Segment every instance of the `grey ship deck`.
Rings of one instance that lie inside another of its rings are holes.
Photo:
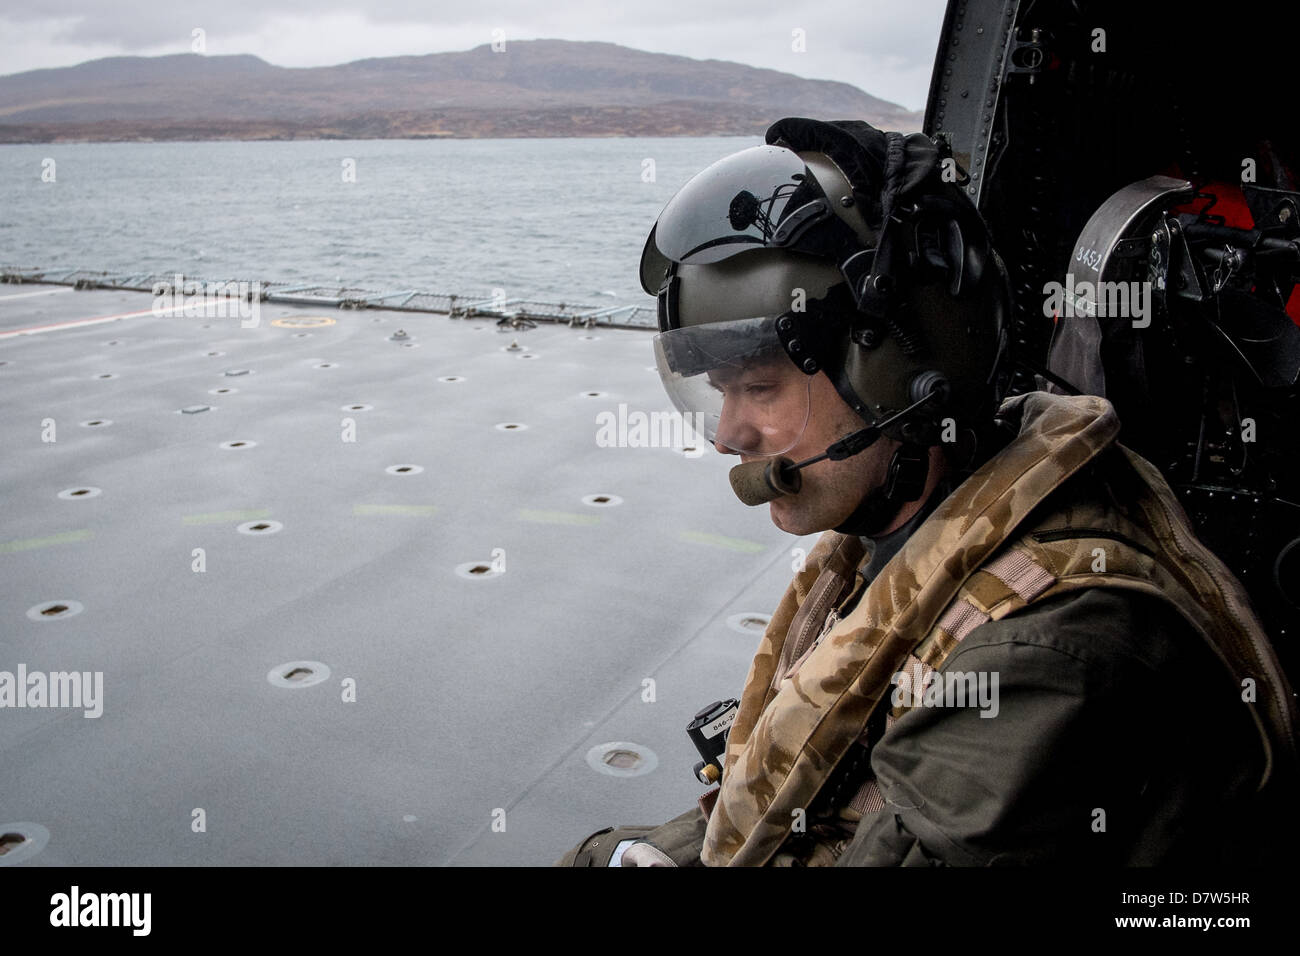
[[[263,303],[260,326],[244,330],[236,318],[155,317],[140,292],[0,285],[0,381],[3,385],[0,670],[103,672],[102,717],[85,718],[81,709],[0,708],[0,835],[13,832],[0,865],[548,864],[588,832],[613,823],[658,823],[687,809],[703,789],[690,774],[696,756],[683,728],[699,706],[738,693],[760,631],[733,616],[770,613],[790,576],[792,539],[731,495],[722,456],[687,457],[672,449],[597,447],[597,411],[667,409],[644,330],[550,326],[499,335],[493,321]],[[505,550],[504,574],[457,573],[468,563],[490,564],[495,548]],[[344,418],[355,420],[356,441],[342,441]],[[590,495],[617,496],[622,503],[584,504]],[[293,324],[317,315],[333,324]],[[144,312],[98,324],[81,321]],[[56,441],[41,440],[52,419]]]

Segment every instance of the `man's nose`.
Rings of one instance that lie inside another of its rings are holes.
[[[712,443],[717,451],[723,454],[741,454],[747,450],[756,450],[762,445],[762,435],[758,428],[743,415],[738,407],[740,403],[729,397],[724,397],[715,439]]]

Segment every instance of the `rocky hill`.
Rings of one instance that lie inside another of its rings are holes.
[[[788,115],[863,119],[889,129],[919,130],[922,116],[844,83],[810,79],[735,63],[645,52],[609,43],[556,40],[509,41],[499,53],[487,44],[468,51],[360,60],[332,67],[280,68],[251,55],[118,57],[0,77],[0,142],[357,138],[485,137],[760,134],[772,120]]]

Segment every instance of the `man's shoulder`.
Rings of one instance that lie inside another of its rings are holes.
[[[1230,674],[1199,633],[1168,599],[1125,588],[1089,587],[1045,598],[1001,619],[987,622],[971,630],[945,661],[945,669],[968,667],[978,660],[980,667],[1022,667],[1034,662],[1071,671],[1088,683],[1103,687],[1116,684],[1122,678],[1143,680],[1178,672],[1195,672],[1230,683]]]

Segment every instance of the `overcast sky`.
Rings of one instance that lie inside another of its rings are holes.
[[[0,12],[0,74],[70,65],[105,56],[190,52],[194,28],[203,29],[207,55],[251,53],[280,66],[332,65],[362,58],[463,50],[493,41],[496,29],[508,44],[511,39],[552,38],[607,41],[651,51],[734,61],[815,78],[840,80],[911,109],[923,109],[946,0],[808,0],[804,3],[732,0],[499,0],[367,3],[324,0],[43,0],[28,4],[7,4]],[[803,31],[804,52],[793,51],[795,30]]]

